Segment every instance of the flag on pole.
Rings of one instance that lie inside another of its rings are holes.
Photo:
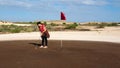
[[[66,20],[65,14],[62,12],[61,13],[61,20]]]
[[[66,20],[65,14],[62,12],[61,13],[61,20]],[[63,43],[61,38],[61,49],[63,47]],[[62,29],[61,30],[62,32]]]

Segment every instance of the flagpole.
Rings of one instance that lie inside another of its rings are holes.
[[[61,49],[63,47],[62,40],[61,38]]]
[[[65,21],[66,19],[66,18],[63,12],[62,11],[60,17],[61,15],[61,20]],[[63,48],[63,40],[61,38],[61,48]],[[61,27],[61,31],[62,33],[62,29]]]
[[[63,46],[63,42],[61,37],[61,50]],[[61,27],[61,31],[62,33],[62,29]]]

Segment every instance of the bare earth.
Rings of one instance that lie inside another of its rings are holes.
[[[64,31],[50,32],[49,47],[48,49],[41,49],[39,48],[40,44],[40,33],[38,32],[25,33],[7,34],[0,34],[0,68],[120,68],[120,28],[116,28],[116,27],[114,28],[108,28],[98,31],[67,31],[69,32]],[[61,39],[62,41],[63,46],[61,49]]]
[[[19,41],[1,41],[0,44],[0,68],[120,68],[120,44],[118,43],[103,42],[89,41],[72,41],[63,40],[63,47],[61,48],[60,44],[60,40],[49,40],[49,48],[47,49],[41,49],[39,48],[40,42],[39,40],[23,40]]]
[[[115,31],[110,30],[104,31],[54,31],[50,32],[50,39],[48,40],[76,40],[80,41],[78,40],[91,41],[98,41],[111,42],[120,43],[120,29],[118,30],[113,30]],[[38,32],[31,32],[29,33],[21,33],[7,34],[0,34],[0,41],[4,41],[19,40],[39,40],[40,38],[40,33]]]

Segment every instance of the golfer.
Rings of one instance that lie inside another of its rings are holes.
[[[39,30],[41,33],[41,38],[42,40],[40,48],[48,48],[48,42],[47,38],[49,38],[50,37],[48,32],[44,24],[39,21],[38,23],[37,21],[37,25],[39,29]]]

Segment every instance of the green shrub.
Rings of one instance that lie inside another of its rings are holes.
[[[66,23],[63,23],[63,25],[66,25]]]
[[[18,33],[22,30],[20,28],[16,28],[9,31],[12,33]]]
[[[0,27],[0,31],[3,32],[9,32],[10,30],[8,25],[1,25]]]
[[[118,26],[118,23],[111,23],[109,24],[107,25],[109,26]]]
[[[76,29],[77,25],[78,27],[77,23],[72,24],[68,25],[64,28],[67,29]]]
[[[13,33],[19,33],[20,32],[22,28],[19,27],[21,26],[11,25],[9,27],[10,32]]]
[[[37,28],[34,26],[22,26],[10,25],[1,25],[0,28],[0,32],[5,33],[13,33],[26,32],[30,32],[37,31]]]
[[[54,26],[58,26],[58,24],[52,23],[49,25]]]
[[[97,28],[103,28],[108,25],[107,24],[107,23],[101,23],[97,25]]]

